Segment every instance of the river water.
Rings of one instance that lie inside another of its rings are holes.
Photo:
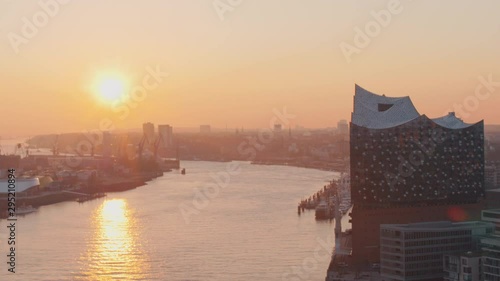
[[[317,191],[339,173],[283,166],[262,166],[241,162],[224,163],[183,161],[182,166],[186,168],[187,174],[182,176],[177,170],[136,189],[119,193],[109,193],[107,197],[83,203],[67,202],[41,207],[37,212],[19,218],[16,224],[16,274],[7,272],[7,220],[0,220],[0,261],[0,280],[172,280],[225,281],[270,280],[324,280],[332,249],[334,222],[315,222],[313,210],[299,216],[296,209],[299,200]],[[221,187],[217,189],[213,175],[218,173],[226,175],[220,177]],[[347,226],[347,216],[342,223]],[[237,168],[227,166],[238,164]]]

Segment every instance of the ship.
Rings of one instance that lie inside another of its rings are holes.
[[[318,205],[315,210],[315,216],[316,220],[326,220],[331,219],[334,217],[334,213],[333,209],[334,209],[332,204],[328,204],[324,201],[321,201]]]

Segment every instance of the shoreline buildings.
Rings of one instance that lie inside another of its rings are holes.
[[[381,242],[381,249],[380,253],[381,259],[381,275],[384,280],[394,281],[415,280],[442,280],[444,274],[443,263],[443,256],[462,252],[465,253],[478,250],[481,236],[493,233],[495,227],[492,223],[477,221],[453,223],[449,221],[443,221],[441,222],[430,222],[407,224],[389,224],[380,226]]]
[[[353,262],[358,265],[380,262],[380,224],[402,224],[435,221],[452,221],[479,220],[481,211],[485,207],[484,160],[484,126],[483,121],[473,124],[466,124],[452,113],[440,118],[432,119],[418,113],[409,97],[387,97],[372,93],[355,85],[354,108],[350,125],[350,159],[351,189],[354,206],[351,216],[352,222],[352,254]]]

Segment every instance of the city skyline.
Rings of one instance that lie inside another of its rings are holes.
[[[99,129],[102,119],[110,119],[117,129],[139,128],[147,120],[170,123],[177,127],[197,127],[201,124],[210,124],[215,128],[265,128],[275,109],[284,109],[296,116],[291,124],[312,128],[334,127],[338,120],[350,118],[354,84],[392,96],[411,96],[416,106],[433,119],[454,110],[465,122],[474,123],[484,119],[486,124],[500,124],[496,108],[500,99],[500,68],[496,51],[500,45],[500,19],[496,16],[500,3],[488,0],[479,5],[465,1],[446,1],[438,3],[427,1],[318,2],[313,5],[299,1],[260,3],[241,1],[233,6],[216,6],[217,1],[152,1],[145,5],[137,5],[130,1],[122,1],[119,6],[109,3],[46,0],[39,2],[0,1],[0,22],[4,39],[0,41],[0,81],[6,116],[15,116],[16,123],[4,118],[0,124],[11,135],[76,132]],[[146,78],[149,84],[145,93],[138,92],[137,102],[121,100],[112,107],[110,100],[119,92],[129,92],[136,86],[142,87]],[[95,96],[104,89],[108,93]]]

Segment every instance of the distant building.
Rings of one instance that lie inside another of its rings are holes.
[[[274,124],[274,132],[278,133],[282,132],[282,125],[280,124]]]
[[[488,236],[481,238],[481,243],[480,245],[483,252],[482,267],[483,265],[483,280],[494,281],[500,281],[500,209],[494,209],[490,210],[483,210],[482,215],[482,220],[488,222],[495,223],[495,233]]]
[[[478,251],[469,251],[464,253],[453,255],[444,255],[443,260],[444,276],[444,280],[449,281],[482,281],[482,252]]]
[[[146,140],[150,143],[154,143],[155,135],[155,127],[153,123],[148,122],[143,124],[143,135],[148,139]]]
[[[209,125],[200,125],[200,133],[205,134],[207,134],[211,132],[211,126]]]
[[[458,222],[442,221],[440,222],[431,222],[407,224],[385,224],[380,226],[380,261],[381,277],[385,280],[391,281],[418,280],[442,280],[444,275],[443,260],[444,255],[454,254],[464,252],[477,250],[479,247],[480,236],[493,233],[495,226],[491,223],[478,221],[466,222]]]
[[[159,125],[158,128],[158,133],[161,138],[161,147],[164,148],[171,148],[173,145],[173,127],[169,125]]]
[[[486,189],[493,189],[500,188],[500,162],[498,161],[490,161],[486,163],[485,168],[485,185]]]
[[[495,234],[500,235],[500,209],[490,209],[488,210],[483,210],[482,213],[482,220],[488,222],[494,223],[496,227],[495,228]]]
[[[494,231],[486,235],[482,235],[479,239],[479,248],[475,251],[471,251],[453,255],[445,255],[443,261],[445,275],[443,280],[452,281],[500,281],[500,209],[482,210],[482,220],[487,223],[492,223],[494,226]]]
[[[337,132],[340,134],[344,135],[348,135],[349,133],[349,128],[348,124],[346,120],[340,120],[337,124]]]
[[[103,131],[102,149],[102,155],[105,157],[110,157],[112,154],[112,136],[110,132],[109,131],[105,131],[104,133]]]
[[[418,113],[409,97],[387,97],[372,93],[356,85],[354,99],[354,108],[350,125],[350,167],[352,200],[354,204],[352,215],[352,231],[353,259],[355,263],[376,262],[379,258],[379,241],[378,230],[381,224],[411,223],[428,221],[465,220],[464,216],[449,211],[457,209],[468,215],[467,219],[480,219],[480,212],[484,207],[484,128],[483,121],[473,124],[466,124],[452,113],[443,117],[432,119]]]

